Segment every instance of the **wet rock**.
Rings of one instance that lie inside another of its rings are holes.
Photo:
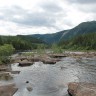
[[[33,62],[39,62],[41,58],[39,57],[33,57],[28,60],[31,60]]]
[[[66,68],[66,67],[61,66],[60,69],[62,70]]]
[[[10,85],[0,86],[0,96],[13,96],[16,92],[16,91],[19,89],[15,87],[15,84],[8,84]]]
[[[27,87],[28,92],[29,91],[32,91],[34,89],[31,87]]]
[[[9,71],[13,74],[19,74],[21,72],[19,71]]]
[[[2,67],[4,68],[0,68],[0,71],[7,71],[8,70],[7,67]]]
[[[48,60],[44,59],[41,61],[45,64],[55,64],[57,62],[53,60],[50,60],[46,59]]]
[[[19,62],[19,66],[23,67],[26,66],[30,66],[34,63],[32,62],[30,62],[26,60],[22,60],[24,61]]]
[[[0,79],[3,80],[10,80],[14,78],[10,75],[10,73],[9,72],[1,72],[0,75]]]
[[[70,96],[96,96],[96,84],[88,83],[82,82],[78,83],[76,82],[72,82],[74,83],[69,83],[68,88],[68,92]]]
[[[29,60],[25,57],[20,58],[21,61],[25,60]]]
[[[29,81],[26,81],[26,83],[29,83]]]
[[[0,71],[8,71],[9,70],[8,66],[2,65],[0,65]]]
[[[59,58],[66,57],[66,55],[64,54],[50,54],[49,56],[53,58]]]

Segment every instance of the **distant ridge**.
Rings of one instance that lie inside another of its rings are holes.
[[[81,23],[77,26],[69,30],[64,30],[56,33],[50,34],[45,34],[43,35],[39,34],[32,35],[30,36],[34,37],[38,39],[41,39],[45,42],[49,44],[56,43],[62,40],[68,40],[77,36],[84,34],[96,32],[96,21],[91,21],[89,22],[85,22]]]

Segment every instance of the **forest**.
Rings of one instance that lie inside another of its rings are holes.
[[[69,40],[59,42],[58,45],[59,46],[60,46],[64,49],[77,50],[96,50],[96,33],[94,32],[95,33],[91,33],[80,35],[76,37]]]

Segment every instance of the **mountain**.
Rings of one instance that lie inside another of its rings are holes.
[[[71,29],[68,31],[67,32],[62,38],[62,39],[66,39],[64,40],[68,39],[67,40],[72,38],[76,36],[78,36],[84,34],[96,32],[96,21],[92,21],[90,22],[84,22],[80,24],[72,29]]]
[[[31,36],[36,38],[41,39],[45,42],[49,44],[56,43],[62,40],[68,40],[80,35],[89,33],[93,33],[96,32],[96,21],[92,21],[88,22],[85,22],[81,23],[77,26],[69,30],[66,30],[51,34],[42,34],[44,35],[39,34],[31,35]]]
[[[51,34],[36,34],[31,36],[34,37],[38,39],[42,40],[48,44],[52,43],[50,44],[55,43],[57,43],[63,35],[65,33],[66,33],[67,30],[66,30],[64,31],[63,31]]]

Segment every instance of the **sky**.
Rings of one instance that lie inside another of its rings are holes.
[[[96,0],[0,0],[0,35],[18,35],[23,34],[21,35],[34,34],[39,34],[54,33],[59,31],[64,30],[70,29],[78,25],[79,23],[84,22],[96,20]]]

